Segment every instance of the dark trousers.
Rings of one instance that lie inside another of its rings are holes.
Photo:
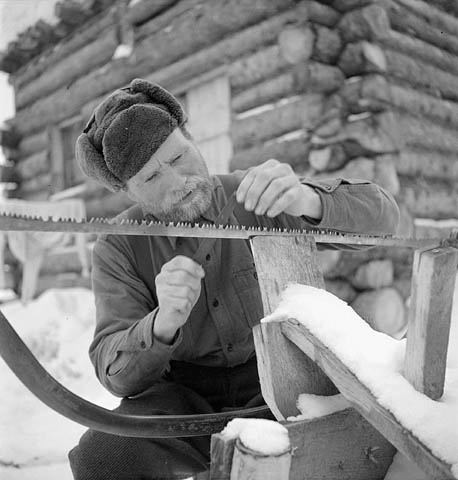
[[[71,467],[75,480],[161,480],[185,478],[209,469],[210,436],[157,439],[122,437],[92,430],[88,430],[82,437],[78,445],[70,451],[69,458]],[[258,406],[264,404],[260,391],[256,361],[254,357],[246,363],[232,368],[212,367],[201,367],[181,362],[172,362],[172,368],[164,382],[158,383],[142,394],[123,399],[116,411],[124,413],[150,415],[171,415],[215,413],[225,409]]]

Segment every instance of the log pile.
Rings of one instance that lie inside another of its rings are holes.
[[[56,4],[56,25],[39,22],[25,32],[0,57],[0,69],[8,72],[16,93],[17,115],[10,123],[21,139],[14,149],[17,176],[22,180],[17,194],[23,198],[44,199],[56,192],[55,181],[60,174],[54,170],[56,147],[55,127],[77,117],[86,122],[95,105],[114,89],[139,76],[159,83],[180,95],[210,74],[226,75],[230,85],[232,157],[229,169],[246,169],[272,157],[290,163],[299,174],[315,177],[343,176],[373,180],[396,197],[402,214],[399,235],[413,235],[415,217],[454,218],[458,209],[457,180],[458,118],[458,14],[446,0],[437,1],[434,6],[424,0],[213,0],[108,1],[100,0],[62,0]],[[402,325],[404,303],[409,289],[411,257],[408,252],[394,253],[393,249],[374,254],[344,252],[327,259],[327,287],[362,311],[370,304],[394,304],[392,315]],[[88,216],[112,216],[131,204],[124,194],[109,194],[89,180],[65,194],[85,198]],[[129,46],[129,55],[117,55],[120,46]],[[370,312],[374,325],[378,325],[378,317]]]

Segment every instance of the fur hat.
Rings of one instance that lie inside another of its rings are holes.
[[[75,154],[76,159],[84,173],[112,191],[118,191],[124,186],[126,181],[138,173],[176,127],[181,127],[186,121],[186,116],[180,104],[172,94],[156,84],[140,79],[135,79],[126,87],[117,90],[97,106],[83,133],[77,138]]]

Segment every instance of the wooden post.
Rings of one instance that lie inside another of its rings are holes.
[[[408,319],[408,329],[404,371],[405,376],[417,390],[435,400],[441,397],[443,392],[453,296],[458,259],[458,250],[452,247],[443,247],[430,250],[417,250],[414,255],[411,303]]]
[[[291,450],[289,449],[278,455],[267,455],[261,454],[248,448],[237,438],[235,445],[230,480],[288,480],[291,463]]]
[[[316,364],[294,345],[284,337],[277,322],[257,325],[253,330],[262,394],[268,406],[279,421],[299,414],[296,404],[299,393],[312,393],[320,395],[331,395],[337,392],[333,384]],[[277,305],[280,294],[290,281],[324,288],[324,280],[317,263],[315,240],[304,237],[274,237],[261,236],[250,239],[257,271],[265,315],[271,313]]]

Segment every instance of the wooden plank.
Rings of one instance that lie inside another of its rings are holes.
[[[211,445],[210,454],[211,458],[210,471],[210,480],[230,480],[231,470],[235,444],[236,440],[235,438],[229,438],[221,434],[213,434],[211,437]]]
[[[409,431],[401,425],[392,413],[378,403],[375,397],[366,386],[361,383],[345,364],[305,327],[295,320],[290,320],[281,323],[281,332],[302,351],[316,362],[335,384],[339,390],[358,412],[368,421],[390,442],[407,457],[433,478],[443,480],[455,478],[451,471],[451,465],[447,464],[432,453],[430,449]]]
[[[328,395],[336,393],[334,386],[318,367],[305,355],[282,335],[279,324],[275,323],[257,325],[253,330],[262,394],[267,404],[277,419],[281,420],[299,413],[296,404],[299,393],[313,393],[323,395]],[[272,312],[278,304],[280,294],[290,281],[324,288],[324,281],[316,259],[316,247],[313,241],[302,237],[279,238],[263,237],[255,237],[250,240],[256,266],[264,311],[266,315]]]
[[[453,298],[458,259],[458,250],[452,247],[442,247],[426,251],[420,250],[415,251],[414,258],[410,306],[408,316],[408,330],[404,370],[405,377],[417,390],[435,400],[439,399],[443,394]]]
[[[383,479],[392,461],[395,449],[384,437],[353,408],[350,408],[339,412],[314,419],[295,422],[283,423],[288,431],[294,454],[292,458],[290,474],[290,480],[349,480],[370,480]]]

